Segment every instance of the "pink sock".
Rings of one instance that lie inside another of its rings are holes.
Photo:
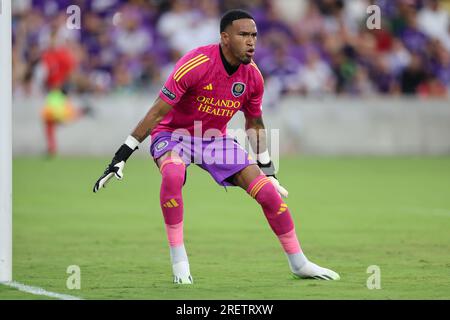
[[[296,235],[293,221],[288,208],[277,191],[275,187],[265,175],[259,175],[249,186],[247,191],[262,207],[264,213],[273,231],[277,236],[285,252],[291,254],[301,252],[301,248]]]
[[[172,246],[177,246],[183,244],[183,209],[182,190],[185,174],[185,166],[183,162],[178,159],[169,158],[163,162],[160,167],[160,171],[162,175],[162,180],[160,194],[160,203],[164,218],[169,244]]]
[[[295,228],[293,229],[287,233],[280,235],[278,235],[278,238],[284,250],[287,254],[294,254],[302,252],[296,233]]]
[[[167,236],[169,243],[170,247],[176,247],[184,244],[183,233],[183,221],[179,223],[174,225],[165,224],[166,228]]]

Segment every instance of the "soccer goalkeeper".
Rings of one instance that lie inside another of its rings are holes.
[[[114,176],[119,180],[123,178],[123,169],[127,160],[142,141],[151,135],[152,140],[150,151],[162,175],[160,194],[160,203],[165,223],[170,250],[174,283],[183,284],[193,284],[183,237],[183,207],[182,188],[185,181],[186,167],[193,163],[208,171],[217,183],[224,186],[240,186],[260,204],[270,226],[278,238],[287,256],[291,271],[296,277],[329,280],[338,280],[339,276],[336,272],[319,266],[309,261],[300,247],[289,208],[282,198],[288,196],[287,190],[281,186],[275,176],[275,171],[266,146],[266,136],[261,109],[264,85],[262,76],[253,60],[257,36],[257,29],[253,17],[247,12],[240,10],[230,10],[222,18],[220,24],[220,44],[208,45],[192,50],[179,60],[151,108],[117,152],[103,174],[94,185],[93,191],[97,192]],[[226,125],[238,110],[243,111],[246,121],[245,125],[250,143],[257,156],[256,162],[252,160],[244,149],[226,134]]]

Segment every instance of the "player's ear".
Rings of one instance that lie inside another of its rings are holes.
[[[224,44],[228,44],[229,40],[229,38],[230,38],[228,33],[224,31],[219,35],[221,35],[221,39]]]

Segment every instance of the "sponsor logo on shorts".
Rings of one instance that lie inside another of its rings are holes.
[[[234,84],[233,82],[232,88],[231,90],[234,97],[238,97],[242,95],[245,91],[246,86],[245,85],[244,83],[240,82],[235,82]]]
[[[161,90],[163,94],[171,100],[175,100],[176,96],[176,95],[164,86],[163,86]]]
[[[167,147],[169,143],[167,142],[169,141],[163,141],[159,143],[156,146],[156,150],[159,151],[160,151]]]

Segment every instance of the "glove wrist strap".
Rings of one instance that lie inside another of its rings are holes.
[[[133,137],[129,136],[124,144],[119,148],[115,154],[113,161],[117,163],[122,161],[126,162],[133,152],[138,149],[138,147],[136,143],[138,141]],[[136,141],[133,141],[130,137],[134,139]],[[131,145],[135,148],[130,147],[130,143]]]
[[[133,151],[137,149],[140,143],[136,138],[131,135],[129,135],[125,141],[125,144],[130,147]]]

